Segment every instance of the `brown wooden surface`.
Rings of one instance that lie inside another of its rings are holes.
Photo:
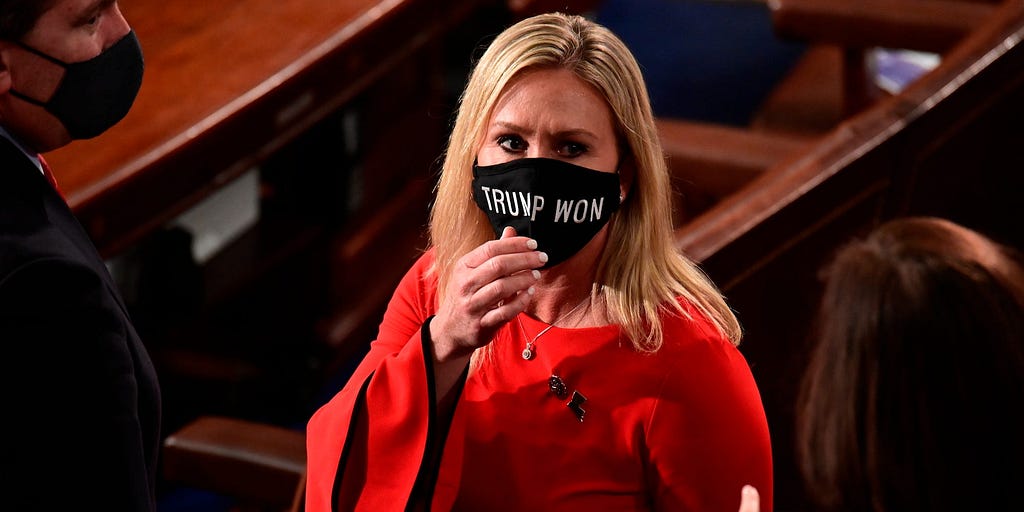
[[[750,125],[752,129],[769,131],[819,135],[829,131],[847,116],[844,107],[843,49],[834,45],[813,43],[808,45],[807,49],[798,61],[772,89],[753,116]]]
[[[167,437],[163,451],[163,477],[170,482],[211,491],[237,499],[242,506],[260,505],[259,510],[284,510],[292,504],[306,471],[305,432],[231,418],[209,416],[200,418]]]
[[[696,260],[723,290],[744,327],[746,336],[741,346],[759,384],[771,428],[775,461],[776,511],[808,510],[793,452],[793,413],[797,386],[805,366],[820,289],[817,273],[839,245],[888,219],[906,215],[936,215],[954,220],[1016,247],[1024,247],[1020,219],[1024,218],[1024,206],[1017,197],[1024,186],[1020,123],[1024,106],[1024,1],[1010,0],[990,19],[944,56],[943,64],[897,95],[882,101],[840,125],[809,150],[772,167],[738,191],[677,231],[679,247]]]
[[[877,86],[871,78],[865,52],[876,47],[898,48],[939,53],[946,52],[983,23],[995,11],[992,3],[951,0],[773,0],[769,2],[774,32],[779,38],[807,42],[808,50],[798,63],[776,87],[761,106],[751,125],[756,128],[804,133],[823,133],[890,94]]]
[[[141,91],[128,117],[108,132],[92,140],[75,142],[48,155],[71,205],[105,256],[117,253],[226,182],[245,171],[360,92],[404,56],[436,36],[477,2],[468,0],[439,3],[429,0],[250,0],[234,2],[140,0],[123,3],[123,12],[138,34],[147,64]]]
[[[995,10],[988,4],[949,0],[770,0],[775,32],[784,37],[862,48],[873,46],[910,49],[940,53],[949,49],[973,29],[981,25]]]
[[[656,119],[659,136],[673,180],[675,192],[673,219],[674,225],[680,225],[693,218],[736,191],[779,162],[810,147],[816,137],[749,129],[684,120]]]

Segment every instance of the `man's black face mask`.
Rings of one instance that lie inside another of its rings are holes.
[[[596,171],[559,160],[544,158],[524,158],[490,166],[474,166],[473,190],[475,202],[487,215],[497,238],[506,226],[514,227],[518,235],[530,237],[537,241],[539,251],[546,252],[549,258],[543,269],[561,263],[578,252],[600,231],[620,205],[619,174]]]
[[[42,107],[55,116],[64,126],[73,139],[88,139],[101,134],[122,119],[129,111],[141,86],[144,65],[141,48],[134,32],[130,32],[112,46],[93,58],[82,62],[66,63],[23,43],[17,43],[34,54],[65,68],[65,73],[57,88],[48,100],[43,101],[12,89],[11,94],[21,99]]]

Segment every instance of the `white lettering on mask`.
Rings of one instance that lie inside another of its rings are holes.
[[[534,197],[534,203],[533,210],[531,216],[531,221],[536,220],[537,213],[543,209],[545,201],[544,197],[539,195]]]
[[[556,209],[554,222],[568,223],[571,221],[578,224],[588,220],[592,222],[600,220],[603,210],[604,202],[604,198],[589,199],[573,200],[564,201],[560,199],[556,201]]]
[[[505,215],[520,216],[524,217],[530,216],[531,220],[535,220],[537,212],[543,209],[545,201],[542,196],[534,196],[528,192],[510,191],[495,189],[488,187],[480,186],[482,190],[488,209],[493,212]]]

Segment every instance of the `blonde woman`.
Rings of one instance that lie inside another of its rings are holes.
[[[760,396],[738,344],[741,328],[718,291],[672,244],[669,181],[642,76],[629,50],[608,30],[581,17],[551,14],[533,17],[509,27],[490,45],[470,76],[449,143],[430,223],[432,247],[419,259],[396,290],[370,351],[342,391],[312,417],[308,426],[309,475],[306,506],[310,510],[394,510],[421,507],[439,510],[736,510],[736,495],[746,482],[761,488],[761,502],[770,511],[772,481],[769,436]]]

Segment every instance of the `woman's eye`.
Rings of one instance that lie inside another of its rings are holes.
[[[562,145],[559,151],[563,156],[575,157],[587,152],[588,148],[586,145],[578,143],[571,142],[567,142]]]
[[[511,152],[518,152],[526,149],[526,143],[522,138],[512,135],[505,135],[498,137],[497,142],[498,145],[505,150]]]

